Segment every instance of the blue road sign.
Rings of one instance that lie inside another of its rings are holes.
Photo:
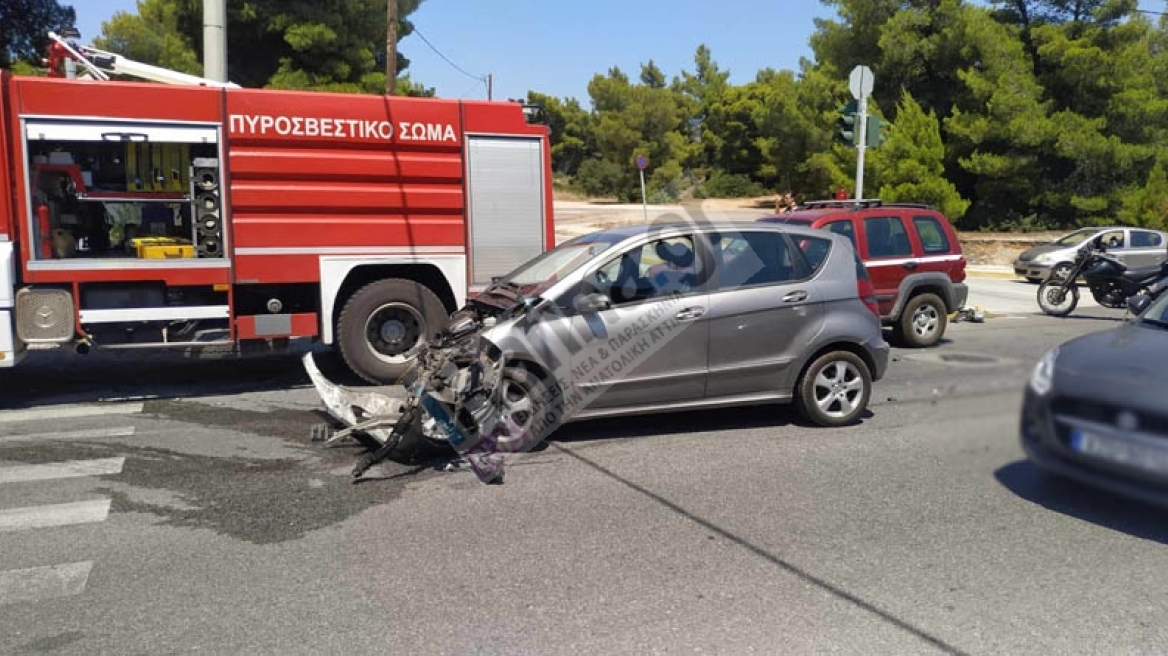
[[[636,159],[636,163],[638,168],[643,171],[647,168],[648,160],[644,155],[638,155]]]

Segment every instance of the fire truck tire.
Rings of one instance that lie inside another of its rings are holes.
[[[345,303],[337,323],[337,341],[342,357],[354,374],[371,383],[379,385],[396,383],[407,370],[420,346],[442,327],[449,315],[440,299],[427,287],[414,281],[402,279],[384,279],[367,284],[356,291]]]

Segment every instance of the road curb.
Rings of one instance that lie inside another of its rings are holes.
[[[966,274],[967,278],[980,279],[1018,280],[1023,279],[1011,271],[977,270],[973,270],[967,269]]]

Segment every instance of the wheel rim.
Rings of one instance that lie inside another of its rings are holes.
[[[426,329],[425,320],[416,309],[409,305],[395,302],[382,305],[370,315],[365,324],[365,331],[366,342],[372,354],[379,360],[392,364],[399,364],[410,361],[420,346]]]
[[[815,378],[814,389],[816,406],[821,412],[830,417],[837,418],[847,417],[859,409],[864,391],[864,381],[858,369],[851,362],[841,361],[834,361],[823,367]]]
[[[912,315],[911,321],[913,330],[918,337],[924,338],[932,335],[936,330],[939,324],[939,314],[936,308],[930,304],[926,304],[917,308]]]
[[[507,375],[503,381],[501,387],[500,412],[505,429],[497,438],[497,443],[509,450],[514,449],[518,445],[538,437],[530,434],[531,427],[536,417],[537,408],[529,390],[519,381]]]
[[[1070,304],[1073,300],[1073,293],[1067,287],[1060,285],[1048,285],[1040,296],[1040,300],[1043,307],[1052,311],[1060,311],[1065,306]]]

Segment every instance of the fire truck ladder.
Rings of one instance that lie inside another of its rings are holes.
[[[213,80],[135,61],[120,55],[95,48],[91,46],[73,46],[55,32],[48,32],[49,38],[54,41],[57,47],[67,53],[67,58],[79,62],[86,70],[76,75],[76,79],[91,79],[108,81],[111,75],[125,75],[168,84],[233,88],[239,88],[238,84]],[[50,74],[56,71],[58,60],[65,56],[52,51],[49,63]]]

